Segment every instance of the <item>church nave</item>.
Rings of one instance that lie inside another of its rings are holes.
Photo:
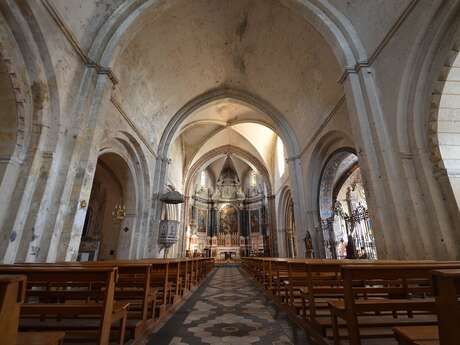
[[[297,327],[265,297],[260,292],[249,278],[241,270],[238,265],[224,265],[215,269],[200,288],[191,296],[146,344],[151,345],[194,345],[209,344],[213,345],[224,344],[234,345],[249,344],[261,345],[265,344],[282,345],[309,345],[302,330]]]
[[[155,345],[159,344],[458,345],[460,337],[460,73],[460,0],[0,0],[0,336],[0,345]]]

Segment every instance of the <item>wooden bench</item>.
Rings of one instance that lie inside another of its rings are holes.
[[[21,321],[20,326],[22,330],[67,330],[70,337],[87,331],[96,331],[100,328],[99,344],[107,339],[107,325],[112,326],[113,322],[120,320],[119,342],[124,343],[126,327],[136,340],[146,328],[151,328],[156,319],[155,314],[159,317],[165,316],[167,311],[183,297],[186,291],[199,284],[213,268],[215,261],[211,258],[194,258],[192,259],[164,259],[118,260],[91,262],[63,262],[55,264],[21,264],[0,266],[0,272],[20,272],[31,277],[27,291],[27,303],[21,307]],[[20,332],[20,342],[34,344],[59,344],[63,336],[64,332]],[[102,304],[106,299],[105,293],[113,291],[112,304],[113,312],[110,318],[105,317],[99,325],[98,318]],[[113,289],[109,283],[101,278],[101,274],[94,275],[90,272],[102,272],[107,270],[115,272]]]
[[[460,342],[460,329],[459,325],[460,315],[460,303],[458,299],[460,295],[460,269],[452,269],[448,270],[437,270],[433,271],[433,292],[435,297],[436,309],[438,320],[438,326],[406,327],[395,327],[393,330],[398,341],[401,345],[424,344],[430,344],[455,345]]]
[[[329,301],[334,337],[334,344],[340,344],[339,319],[344,321],[347,331],[349,345],[361,345],[361,337],[385,337],[392,336],[388,329],[394,326],[409,325],[432,325],[436,323],[435,312],[435,303],[432,295],[431,270],[439,268],[451,268],[460,267],[459,263],[412,263],[406,264],[343,265],[341,270],[344,287],[344,301]],[[374,330],[378,329],[385,330],[374,334],[362,334],[361,330],[366,328]]]
[[[64,340],[65,334],[64,332],[19,332],[17,335],[17,341],[16,345],[62,345]]]
[[[2,339],[2,343],[6,345],[16,345],[17,341],[17,334],[21,304],[24,302],[26,285],[26,276],[22,275],[0,275],[0,332]]]
[[[389,264],[402,265],[416,262],[406,261],[385,261],[355,260],[332,260],[310,259],[308,260],[297,260],[288,262],[290,275],[289,282],[292,286],[291,293],[291,300],[294,305],[294,309],[299,315],[299,309],[303,307],[302,314],[303,318],[314,328],[320,332],[324,337],[328,336],[328,332],[333,330],[328,302],[333,301],[343,301],[344,297],[344,289],[341,271],[342,266],[351,264],[360,265],[382,265]]]
[[[25,301],[26,287],[26,275],[0,275],[0,332],[2,339],[2,344],[7,345],[58,345],[62,343],[65,333],[63,332],[18,332],[19,319],[21,304]]]
[[[458,344],[460,341],[460,329],[459,325],[460,315],[460,303],[458,299],[460,296],[460,266],[459,269],[449,270],[437,270],[433,272],[433,282],[434,294],[436,302],[436,309],[438,317],[439,333],[440,343],[443,345],[449,345]]]
[[[43,330],[66,331],[66,337],[80,332],[95,331],[98,345],[108,345],[110,340],[111,328],[114,322],[120,321],[119,332],[119,343],[124,344],[124,335],[127,316],[128,304],[119,304],[114,302],[115,285],[118,271],[113,267],[69,267],[45,265],[41,267],[37,266],[0,266],[0,274],[19,274],[27,276],[27,288],[25,302],[21,307],[19,327],[20,331],[39,331]]]
[[[246,272],[251,275],[259,286],[280,306],[286,310],[291,318],[301,326],[305,327],[308,335],[315,344],[328,344],[328,338],[343,332],[338,330],[346,330],[346,324],[344,320],[333,320],[329,306],[330,301],[343,310],[345,293],[342,275],[342,266],[349,265],[392,265],[396,266],[405,265],[457,265],[459,262],[449,262],[439,263],[432,261],[405,261],[383,260],[378,261],[364,260],[332,260],[308,259],[257,258],[243,258],[242,265]],[[363,327],[364,335],[375,336],[370,333],[372,326],[385,327],[402,321],[403,317],[396,311],[372,311],[372,315],[367,315]],[[375,285],[370,297],[382,299],[390,295],[392,300],[401,295],[401,289],[397,290],[377,291]],[[423,318],[431,318],[430,323],[435,322],[433,315],[427,317],[428,311],[418,311],[406,310],[405,322],[415,323],[414,311],[418,319],[423,313]],[[363,281],[358,281],[354,291],[360,293],[362,297],[366,297],[368,292],[363,285]],[[418,292],[431,292],[431,287],[428,283],[428,291],[426,286],[418,286]],[[387,327],[389,337],[392,331]],[[434,304],[432,298],[430,304]]]
[[[158,289],[151,286],[151,280],[152,264],[142,262],[118,260],[106,261],[82,263],[83,266],[101,267],[106,266],[114,267],[118,269],[118,279],[115,288],[114,298],[117,303],[124,304],[129,303],[128,316],[126,326],[133,338],[137,339],[142,336],[143,332],[155,322],[155,314]],[[71,263],[72,267],[78,264]]]
[[[412,326],[394,327],[393,329],[395,337],[400,345],[440,345],[438,330],[438,326],[433,325],[431,326]]]
[[[22,264],[23,266],[32,267],[86,267],[115,267],[118,271],[118,278],[115,287],[114,297],[115,303],[122,304],[129,303],[128,315],[126,325],[126,329],[131,337],[135,339],[139,338],[147,328],[152,326],[155,321],[154,317],[156,306],[156,299],[157,289],[150,287],[150,277],[152,268],[150,263],[141,262],[129,260],[109,260],[107,261],[77,262],[44,263],[42,264]]]

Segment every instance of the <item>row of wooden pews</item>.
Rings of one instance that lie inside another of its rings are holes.
[[[161,321],[165,316],[174,311],[178,304],[194,289],[198,287],[215,266],[212,258],[194,258],[192,259],[151,259],[118,261],[43,263],[29,263],[10,265],[0,265],[0,300],[1,304],[0,329],[4,331],[1,344],[55,345],[63,343],[94,344],[105,345],[117,343],[124,344],[128,341],[133,344],[139,341]]]
[[[458,301],[460,294],[460,262],[368,260],[330,260],[308,259],[244,258],[241,265],[244,269],[276,304],[285,309],[288,314],[299,326],[303,327],[313,343],[322,345],[339,344],[359,345],[372,344],[431,345],[460,345],[460,305]]]

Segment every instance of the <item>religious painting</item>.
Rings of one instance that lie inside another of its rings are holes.
[[[198,232],[205,233],[207,232],[207,213],[208,215],[207,209],[198,209],[197,216],[197,228]]]
[[[251,231],[252,233],[257,232],[259,232],[260,228],[259,217],[259,210],[251,210],[250,213],[250,225]]]
[[[221,209],[220,214],[219,221],[220,219],[219,228],[219,232],[226,234],[233,234],[238,232],[238,212],[236,208],[230,205],[226,205]]]

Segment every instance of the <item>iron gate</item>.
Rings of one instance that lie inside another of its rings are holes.
[[[355,259],[359,258],[364,259],[377,259],[377,253],[375,245],[375,239],[373,234],[372,223],[369,217],[368,211],[363,205],[358,205],[349,215],[343,211],[339,204],[334,210],[333,215],[329,218],[321,220],[321,224],[317,229],[322,240],[322,244],[325,251],[325,257],[333,259]]]

